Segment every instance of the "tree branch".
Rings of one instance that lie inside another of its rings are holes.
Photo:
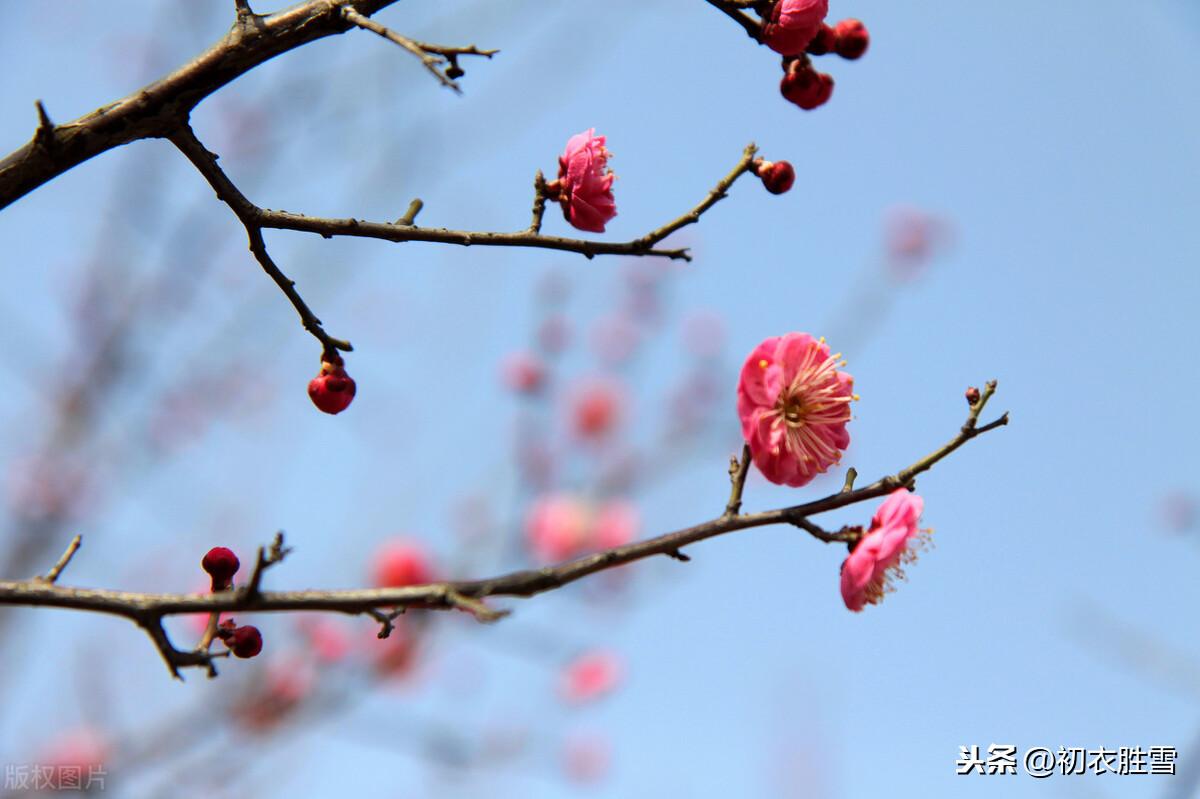
[[[660,554],[686,561],[681,548],[709,538],[743,529],[783,523],[797,525],[825,543],[849,542],[862,528],[846,527],[832,534],[810,522],[808,517],[886,495],[899,487],[912,486],[915,476],[929,469],[971,439],[1007,423],[1008,413],[981,427],[976,425],[980,413],[997,386],[992,380],[954,438],[924,458],[863,488],[846,490],[803,504],[752,514],[725,513],[715,519],[668,534],[588,555],[552,567],[520,571],[482,580],[452,581],[398,588],[328,591],[317,590],[264,592],[257,590],[228,591],[208,594],[158,594],[64,587],[42,579],[0,582],[0,604],[68,608],[104,613],[131,619],[148,633],[175,677],[181,667],[202,667],[215,675],[214,655],[200,649],[186,652],[173,648],[161,624],[164,616],[188,613],[325,611],[371,616],[382,624],[380,636],[385,638],[398,614],[408,607],[469,610],[482,621],[492,621],[505,613],[488,608],[481,600],[497,596],[528,597],[561,587],[595,573]],[[269,554],[262,550],[250,585],[255,586],[263,569],[283,556],[283,535],[278,533]]]
[[[342,15],[349,21],[360,28],[373,32],[397,45],[416,56],[427,70],[437,78],[442,85],[460,93],[461,89],[454,79],[463,74],[457,63],[457,56],[462,55],[470,55],[486,57],[490,60],[499,50],[481,50],[474,45],[466,46],[447,46],[435,45],[417,41],[396,32],[347,6],[342,8]]]
[[[274,57],[330,35],[341,34],[356,27],[341,14],[344,7],[367,17],[397,0],[309,0],[276,14],[253,17],[255,24],[243,24],[249,16],[239,11],[238,20],[227,34],[200,55],[163,78],[131,94],[68,123],[47,128],[47,118],[42,114],[37,134],[27,144],[0,160],[0,209],[74,167],[102,153],[140,139],[166,137],[188,118],[190,111],[209,95]]]
[[[417,241],[461,245],[523,247],[575,252],[590,259],[598,255],[653,256],[690,261],[691,256],[687,248],[656,249],[656,245],[681,228],[699,221],[700,217],[724,197],[735,181],[749,170],[757,148],[750,143],[732,170],[720,180],[696,206],[681,216],[638,238],[625,242],[605,242],[544,235],[540,233],[542,206],[535,182],[535,199],[532,224],[528,229],[514,232],[465,231],[417,226],[405,223],[405,217],[395,223],[368,222],[352,218],[317,218],[289,212],[263,209],[248,203],[239,193],[240,201],[247,203],[244,213],[251,216],[259,227],[315,233],[324,237],[343,236],[379,239],[394,242]]]
[[[304,328],[320,341],[324,351],[353,351],[349,341],[332,337],[325,330],[321,321],[309,307],[295,288],[295,283],[280,270],[268,253],[263,236],[262,211],[245,197],[218,165],[217,156],[206,149],[186,123],[171,132],[170,140],[189,160],[209,183],[220,200],[228,205],[242,223],[246,231],[250,250],[263,269],[284,293],[299,315]]]

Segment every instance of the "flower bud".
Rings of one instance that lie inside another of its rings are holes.
[[[823,24],[806,47],[806,52],[812,55],[825,55],[835,50],[837,39],[837,35],[833,28]]]
[[[831,76],[817,72],[808,64],[785,73],[780,85],[781,94],[789,101],[805,110],[812,110],[824,104],[829,100],[833,90],[833,80]]]
[[[356,393],[356,382],[347,375],[339,357],[335,362],[323,359],[321,371],[308,385],[308,393],[315,406],[320,410],[329,414],[338,414],[349,406]]]
[[[838,55],[849,60],[857,59],[865,53],[869,45],[869,34],[865,26],[859,19],[846,19],[837,23],[833,30],[836,35],[836,40],[834,48]]]
[[[791,164],[786,161],[771,162],[763,160],[756,171],[762,181],[765,188],[772,194],[783,194],[792,188],[795,178],[795,173]]]
[[[263,645],[262,635],[256,627],[248,625],[235,628],[223,639],[228,647],[237,658],[253,658],[261,652]]]
[[[212,578],[212,591],[221,591],[230,587],[234,576],[240,567],[240,561],[232,550],[225,547],[213,547],[202,559],[202,567]]]

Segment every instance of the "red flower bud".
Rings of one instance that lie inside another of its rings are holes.
[[[838,55],[846,59],[852,60],[857,59],[865,53],[869,45],[869,34],[864,24],[856,19],[846,19],[837,23],[833,30],[836,35],[836,41],[834,48]]]
[[[212,577],[212,592],[224,590],[230,587],[232,579],[240,567],[240,561],[232,550],[225,547],[213,547],[202,559],[202,568]]]
[[[835,49],[837,40],[837,35],[833,28],[823,24],[814,37],[809,43],[806,48],[806,52],[813,55],[822,55],[827,54]]]
[[[791,164],[786,161],[771,162],[763,161],[756,173],[762,181],[765,188],[772,194],[783,194],[792,188],[795,178],[795,173]]]
[[[785,74],[781,82],[780,89],[784,98],[805,110],[812,110],[826,103],[832,94],[834,82],[831,76],[814,71],[811,66],[806,64]]]
[[[320,374],[308,384],[308,393],[315,406],[320,410],[329,414],[338,414],[349,406],[356,393],[356,382],[347,375],[339,357],[336,363],[324,360]]]
[[[252,658],[261,652],[263,645],[262,635],[256,627],[247,625],[235,628],[227,636],[223,636],[223,640],[235,656],[241,658]]]
[[[969,405],[973,406],[980,401],[980,392],[977,387],[971,386],[965,391],[965,397]]]

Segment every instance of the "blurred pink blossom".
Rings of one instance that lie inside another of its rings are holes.
[[[546,371],[543,362],[536,356],[527,352],[516,352],[511,354],[504,360],[501,371],[504,383],[507,387],[515,392],[525,394],[533,394],[540,390],[545,381]]]
[[[568,664],[561,674],[559,692],[562,699],[568,703],[579,704],[588,702],[598,699],[614,690],[622,680],[624,675],[624,665],[622,659],[614,652],[607,650],[594,650],[585,653]]]
[[[570,400],[570,418],[572,430],[581,438],[595,440],[604,438],[614,429],[620,420],[624,403],[624,393],[620,385],[607,379],[594,379],[578,385]]]
[[[913,207],[898,206],[889,210],[885,216],[885,245],[888,268],[895,279],[903,281],[909,281],[919,277],[931,260],[942,252],[948,245],[952,236],[951,227],[945,220],[930,213]]]
[[[1194,496],[1182,490],[1174,490],[1164,496],[1161,501],[1160,510],[1162,520],[1170,531],[1180,533],[1186,532],[1195,526],[1200,515],[1200,508]]]
[[[606,777],[611,767],[612,753],[611,745],[607,738],[592,734],[585,735],[576,733],[570,736],[565,740],[562,753],[564,772],[570,780],[580,783],[597,783]]]
[[[566,494],[557,494],[540,498],[533,503],[526,517],[526,530],[528,543],[535,557],[542,562],[555,562],[568,559],[580,553],[587,545],[590,524],[589,511],[585,503],[577,498]]]
[[[557,355],[562,353],[570,343],[571,335],[571,327],[566,318],[561,314],[556,313],[547,316],[538,327],[537,336],[538,344],[547,355]]]
[[[637,537],[640,527],[640,517],[636,506],[632,503],[624,500],[614,499],[603,504],[596,514],[591,537],[592,548],[600,550],[623,546],[631,542]]]
[[[304,616],[299,623],[299,629],[306,639],[308,648],[319,663],[328,664],[344,661],[353,651],[353,643],[349,632],[343,623],[324,616]]]
[[[626,361],[635,351],[639,342],[639,334],[637,326],[625,314],[613,313],[602,317],[595,322],[591,332],[591,342],[593,350],[601,361],[609,365],[618,365]]]
[[[433,571],[430,558],[422,543],[406,538],[396,538],[385,543],[378,549],[372,561],[373,584],[377,587],[401,587],[427,583],[433,581]]]

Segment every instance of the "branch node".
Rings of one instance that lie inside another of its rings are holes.
[[[35,103],[39,119],[39,123],[35,133],[34,140],[36,145],[48,151],[52,149],[56,146],[57,142],[55,134],[56,127],[49,117],[43,102],[39,99]]]
[[[269,548],[259,547],[255,567],[249,582],[241,591],[241,600],[248,603],[258,598],[261,593],[261,584],[262,576],[265,570],[281,562],[293,549],[284,545],[284,535],[282,531],[277,531]]]

